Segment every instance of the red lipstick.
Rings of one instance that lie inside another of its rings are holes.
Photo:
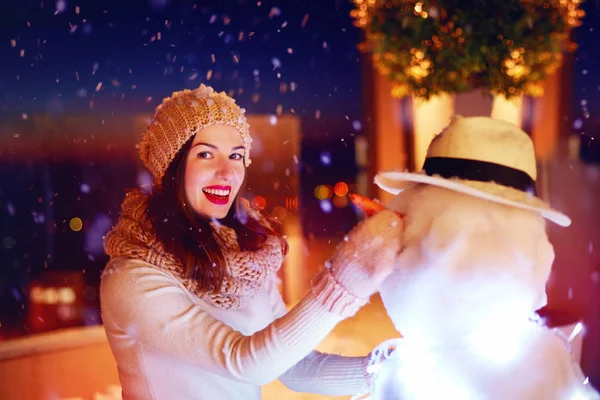
[[[231,192],[231,186],[213,185],[215,186],[209,186],[202,189],[202,191],[206,198],[213,203],[219,205],[225,205],[228,203]]]

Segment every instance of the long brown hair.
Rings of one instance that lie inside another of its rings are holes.
[[[226,262],[222,252],[214,237],[209,221],[197,215],[190,206],[185,193],[184,179],[188,153],[193,141],[193,136],[182,148],[171,163],[162,180],[162,185],[152,193],[149,201],[148,214],[154,228],[154,233],[166,250],[178,258],[184,268],[184,277],[195,279],[199,284],[201,290],[209,292],[220,292],[224,278],[227,276]],[[263,215],[270,226],[266,226],[249,217],[243,208],[241,202],[245,201],[242,196],[245,189],[246,180],[245,178],[227,216],[218,222],[235,230],[241,251],[255,251],[261,248],[268,236],[277,236],[281,241],[284,255],[288,250],[288,243],[277,229],[281,227],[278,221]]]

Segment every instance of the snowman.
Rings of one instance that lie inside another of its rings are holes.
[[[396,196],[386,206],[404,216],[404,248],[399,257],[395,271],[384,283],[380,292],[386,310],[401,338],[388,340],[372,352],[369,367],[372,398],[376,400],[423,400],[436,399],[487,400],[502,399],[567,400],[600,398],[570,356],[570,338],[545,326],[534,313],[547,302],[545,288],[554,258],[553,248],[546,234],[546,221],[565,227],[571,223],[567,216],[553,209],[538,197],[535,190],[536,163],[533,145],[528,135],[512,123],[485,117],[456,118],[431,142],[422,172],[382,172],[375,177],[375,184]]]

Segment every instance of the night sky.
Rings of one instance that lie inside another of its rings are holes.
[[[0,57],[3,67],[0,83],[0,110],[17,114],[43,112],[56,114],[88,111],[93,99],[93,112],[151,112],[160,101],[176,90],[196,87],[202,82],[214,86],[216,90],[235,90],[238,101],[252,113],[276,113],[278,105],[283,113],[296,112],[308,125],[318,118],[352,130],[352,122],[361,117],[359,52],[356,48],[360,35],[348,15],[353,5],[348,1],[193,1],[149,0],[93,1],[15,1],[0,12]]]
[[[106,0],[102,1],[80,0],[4,0],[0,6],[0,59],[3,63],[0,78],[0,112],[26,114],[46,112],[56,114],[90,111],[90,99],[95,113],[151,112],[161,99],[176,90],[196,87],[202,82],[213,85],[217,90],[235,90],[240,103],[253,113],[275,113],[278,109],[300,115],[306,127],[316,122],[351,130],[353,120],[361,120],[361,75],[358,49],[359,33],[348,16],[353,4],[349,0],[323,1],[245,1]],[[574,97],[575,117],[600,123],[600,79],[597,72],[600,68],[600,23],[599,0],[588,0],[584,5],[587,14],[582,27],[576,30],[574,37],[579,44],[574,71]],[[320,135],[322,131],[306,129],[305,135]]]

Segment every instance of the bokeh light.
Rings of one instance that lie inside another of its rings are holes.
[[[323,151],[320,155],[320,159],[323,165],[330,165],[332,161],[331,155],[329,152],[325,151]]]
[[[332,210],[332,204],[330,200],[326,199],[325,200],[321,200],[319,204],[321,209],[324,213],[330,213]]]
[[[347,196],[337,196],[332,199],[333,203],[333,205],[337,208],[342,208],[346,207],[349,203],[348,198]]]
[[[287,210],[283,207],[279,206],[275,206],[277,207],[274,207],[271,213],[272,216],[280,221],[283,221],[286,217],[287,219],[288,214]]]
[[[334,192],[336,195],[337,196],[342,197],[347,195],[348,191],[348,185],[344,182],[339,182],[335,184],[334,188]]]
[[[266,199],[262,196],[255,196],[252,201],[251,204],[252,208],[256,210],[261,211],[265,208],[267,203]]]
[[[70,229],[76,232],[80,231],[82,229],[83,225],[83,224],[82,220],[79,217],[75,217],[70,220],[69,225]]]
[[[319,185],[315,188],[314,193],[315,197],[320,200],[324,200],[330,198],[333,194],[333,189],[330,185],[326,185],[320,184],[322,185]]]

